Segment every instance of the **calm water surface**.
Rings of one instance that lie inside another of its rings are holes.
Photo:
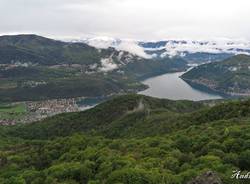
[[[196,101],[203,100],[219,99],[223,98],[223,97],[210,91],[206,91],[197,89],[192,87],[187,83],[179,77],[186,72],[179,72],[175,73],[169,73],[162,75],[150,78],[142,82],[150,87],[146,90],[138,93],[145,95],[154,97],[170,99],[175,100],[183,100],[183,99]],[[94,98],[87,98],[82,100],[78,102],[78,104],[81,108],[81,110],[85,110],[89,109],[102,102],[107,100],[112,97],[106,98],[108,97],[98,97]]]
[[[175,100],[181,100],[183,99],[197,101],[202,100],[219,99],[223,98],[220,95],[206,91],[202,91],[194,88],[190,86],[190,85],[180,78],[180,77],[184,72],[179,72],[175,73],[170,73],[159,76],[153,77],[142,82],[150,87],[146,90],[139,93],[145,95],[154,97],[170,99]]]

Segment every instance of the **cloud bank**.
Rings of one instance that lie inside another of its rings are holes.
[[[250,5],[250,1],[244,0],[203,0],[174,0],[97,0],[30,0],[0,0],[0,19],[1,25],[0,30],[0,34],[19,33],[37,33],[45,36],[58,37],[69,37],[106,36],[124,38],[155,40],[164,39],[175,38],[186,39],[184,38],[199,39],[204,39],[218,37],[241,38],[250,39],[249,29],[250,31],[250,13],[249,9]]]

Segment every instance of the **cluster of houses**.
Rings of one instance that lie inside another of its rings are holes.
[[[0,118],[0,125],[4,126],[8,125],[7,126],[11,125],[15,125],[16,123],[16,121],[12,120],[1,120]]]
[[[83,110],[77,105],[76,100],[77,99],[72,98],[70,99],[57,99],[41,101],[35,101],[25,102],[26,109],[26,113],[21,117],[17,119],[13,119],[9,120],[5,118],[6,119],[1,119],[1,115],[0,118],[0,126],[3,125],[14,125],[17,123],[28,123],[41,120],[48,117],[58,114],[68,112],[75,112]]]
[[[26,120],[27,122],[31,122],[37,120],[38,120],[51,116],[62,113],[69,112],[75,112],[80,110],[74,99],[56,99],[52,100],[48,100],[35,102],[26,102],[26,107],[29,115],[27,116]]]

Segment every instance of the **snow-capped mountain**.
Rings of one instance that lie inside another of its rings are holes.
[[[245,54],[250,55],[250,41],[243,40],[239,40],[221,39],[205,41],[185,40],[175,40],[153,41],[142,41],[126,39],[119,39],[107,37],[95,37],[93,38],[84,39],[78,40],[74,40],[74,42],[83,42],[91,46],[98,48],[105,48],[112,47],[120,51],[126,51],[144,58],[158,58],[171,57],[178,56],[183,58],[192,63],[213,61],[217,61],[222,60],[231,56],[239,54]]]
[[[147,54],[152,55],[156,57],[168,57],[179,56],[186,59],[190,62],[202,62],[215,61],[219,61],[234,55],[241,54],[245,54],[250,55],[250,42],[247,41],[223,40],[204,41],[182,40],[173,40],[154,42],[139,42],[139,45],[144,48],[144,50]]]

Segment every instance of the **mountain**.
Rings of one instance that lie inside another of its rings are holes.
[[[201,63],[215,61],[220,61],[230,57],[234,55],[241,54],[250,54],[250,42],[248,41],[224,39],[199,41],[193,40],[173,40],[151,41],[145,41],[122,39],[118,39],[106,37],[96,37],[92,38],[79,40],[73,40],[79,42],[83,42],[94,47],[99,48],[107,48],[112,47],[118,50],[122,50],[127,51],[145,58],[153,58],[176,57],[176,56],[181,57],[191,63]]]
[[[90,46],[84,43],[72,43],[55,40],[35,35],[13,35],[11,36],[0,36],[0,97],[1,101],[16,101],[41,100],[54,98],[87,97],[105,96],[120,93],[135,92],[146,88],[146,86],[140,83],[140,79],[168,72],[182,71],[186,69],[187,65],[186,61],[180,58],[148,59],[123,51],[119,51],[113,48],[99,49]]]
[[[58,183],[74,184],[87,183],[107,184],[111,183],[138,184],[164,184],[169,183],[176,184],[201,183],[210,181],[224,184],[241,183],[248,183],[243,179],[235,179],[231,177],[234,171],[247,172],[250,168],[249,158],[250,154],[249,140],[250,100],[244,100],[240,101],[208,102],[174,101],[157,99],[140,95],[124,95],[116,98],[99,105],[92,109],[83,112],[62,114],[39,122],[5,127],[0,127],[0,182],[4,184],[11,183],[43,184]]]
[[[205,86],[213,90],[230,95],[237,96],[250,96],[250,56],[244,55],[238,55],[217,63],[211,63],[198,66],[181,76],[181,78],[190,83]]]
[[[91,67],[91,64],[96,64],[101,67],[101,60],[107,58],[113,59],[113,64],[117,64],[121,62],[126,62],[139,60],[140,58],[132,55],[128,53],[120,53],[113,49],[113,48],[100,50],[83,43],[71,43],[59,41],[35,35],[16,35],[12,36],[0,36],[0,47],[1,55],[0,64],[18,63],[16,62],[35,64],[46,65],[50,66],[60,64],[83,64],[87,67]]]
[[[186,40],[167,40],[169,41],[151,42],[140,42],[139,44],[144,48],[146,53],[155,55],[158,57],[180,56],[191,63],[199,63],[215,61],[220,61],[225,59],[231,56],[239,54],[250,54],[250,42],[246,41],[223,40],[206,41]]]

